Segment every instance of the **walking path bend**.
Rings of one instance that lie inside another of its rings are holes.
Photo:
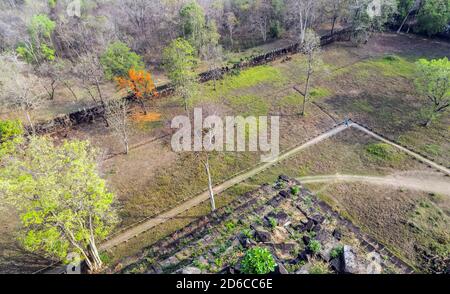
[[[267,163],[263,163],[248,171],[238,175],[214,187],[213,190],[217,194],[256,175],[274,165],[291,157],[301,151],[341,132],[351,127],[358,129],[377,139],[393,146],[401,150],[432,167],[450,176],[450,170],[410,150],[384,138],[379,135],[356,123],[350,121],[345,124],[338,125],[326,132],[305,143],[290,150],[282,154],[273,161]],[[119,233],[101,244],[100,251],[108,250],[141,234],[159,225],[196,206],[209,199],[209,193],[206,191],[197,196],[157,216],[145,220],[134,226]],[[371,178],[369,179],[358,179],[369,181],[375,183],[394,183],[395,180],[384,178]],[[344,180],[356,180],[355,176],[348,176],[345,178],[340,177]],[[409,187],[414,187],[418,189],[419,183],[414,185],[409,179]],[[331,181],[330,177],[321,180]]]

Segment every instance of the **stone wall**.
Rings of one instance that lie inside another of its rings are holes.
[[[299,44],[298,43],[282,48],[276,49],[266,53],[251,57],[247,59],[241,59],[241,61],[232,66],[228,66],[199,74],[199,81],[202,83],[212,80],[213,78],[220,79],[225,75],[237,70],[241,70],[247,68],[266,64],[289,55],[297,53],[299,50]],[[36,133],[40,134],[49,133],[75,125],[83,123],[88,123],[99,117],[104,113],[104,108],[100,103],[87,108],[83,108],[71,113],[57,116],[57,117],[48,121],[39,123],[35,125]],[[348,28],[338,31],[333,34],[328,34],[321,37],[321,45],[324,46],[337,41],[349,41],[351,30]],[[166,97],[173,93],[174,89],[171,84],[165,84],[158,87],[156,87],[160,97]],[[132,100],[133,96],[123,98]]]

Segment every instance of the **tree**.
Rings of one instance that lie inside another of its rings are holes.
[[[98,176],[96,159],[97,153],[87,142],[77,141],[65,142],[57,146],[45,137],[36,137],[32,136],[28,145],[22,148],[9,160],[5,160],[0,172],[0,194],[7,203],[17,209],[22,224],[20,240],[27,251],[38,253],[59,261],[67,262],[69,253],[77,253],[93,273],[100,270],[103,265],[97,248],[97,242],[106,238],[117,222],[117,216],[113,208],[114,195],[108,192],[104,180]]]
[[[217,81],[220,77],[221,76],[220,67],[221,67],[224,60],[223,52],[223,48],[219,45],[210,44],[206,44],[202,49],[202,53],[203,59],[207,64],[208,66],[208,70],[210,73],[212,77],[213,81],[214,91],[216,91],[216,87]]]
[[[251,16],[252,21],[257,27],[259,31],[264,42],[268,41],[267,40],[268,29],[271,22],[272,12],[272,5],[271,0],[254,0],[253,4]]]
[[[17,110],[18,109],[23,112],[30,127],[33,134],[35,132],[34,125],[31,118],[31,112],[41,107],[45,101],[45,90],[42,86],[40,79],[36,76],[32,74],[28,65],[18,60],[15,55],[5,55],[0,57],[0,70],[3,74],[0,83],[3,84],[1,95],[5,104],[8,108]]]
[[[211,206],[211,210],[214,212],[216,209],[215,198],[214,194],[212,178],[210,164],[210,156],[209,151],[205,150],[200,151],[196,152],[196,156],[204,167],[207,176],[208,184],[208,191],[210,199]],[[212,145],[213,143],[212,141],[214,137],[209,133],[213,130],[210,128],[204,128],[198,133],[194,133],[194,136],[198,137],[199,140],[203,141],[203,139],[207,140],[207,144]]]
[[[129,154],[129,136],[128,136],[130,124],[128,117],[128,103],[126,99],[112,99],[105,104],[105,112],[108,123],[110,127],[113,131],[114,135],[122,141],[125,149],[125,154]]]
[[[166,47],[163,53],[164,66],[170,80],[175,88],[177,93],[183,98],[185,111],[187,112],[189,100],[192,96],[195,89],[197,76],[194,71],[195,67],[197,64],[197,60],[194,55],[194,48],[186,40],[179,38],[171,42],[172,43],[167,47]]]
[[[29,26],[28,27],[28,31],[30,40],[23,42],[17,49],[17,53],[25,60],[29,63],[35,64],[39,64],[45,61],[49,61],[54,60],[55,56],[55,51],[53,48],[52,41],[51,37],[56,25],[54,21],[50,20],[47,15],[42,14],[38,14],[33,17]]]
[[[138,70],[144,69],[144,64],[141,57],[130,49],[125,43],[118,41],[109,45],[106,50],[100,58],[100,62],[103,67],[105,75],[107,79],[111,80],[116,77],[123,77],[127,76],[128,72],[131,68]]]
[[[234,30],[235,28],[238,24],[238,20],[233,12],[228,12],[225,17],[226,18],[226,22],[225,25],[228,31],[230,42],[232,48],[234,45],[234,37],[233,39],[234,34]]]
[[[61,76],[61,72],[62,72],[61,68],[62,64],[58,62],[52,61],[48,61],[41,64],[36,68],[36,72],[42,77],[47,79],[49,81],[43,83],[43,86],[46,91],[48,95],[50,100],[54,100],[55,92],[58,86]]]
[[[195,0],[188,3],[181,8],[179,15],[183,33],[184,38],[190,42],[190,43],[195,49],[200,50],[204,42],[204,37],[206,25],[206,19],[204,11],[202,7]]]
[[[136,70],[133,68],[129,70],[127,78],[118,77],[116,80],[119,89],[125,89],[131,92],[139,102],[144,113],[144,114],[148,114],[145,106],[145,100],[158,95],[155,85],[153,81],[150,73],[144,70]]]
[[[371,29],[371,18],[368,13],[368,0],[354,0],[352,4],[352,9],[351,14],[352,12],[351,26],[352,32],[351,39],[352,43],[357,46],[363,43],[367,43],[369,38],[369,34]]]
[[[310,88],[310,83],[318,63],[321,61],[318,56],[320,52],[320,38],[315,32],[311,30],[307,30],[306,35],[305,33],[303,44],[301,49],[304,54],[306,54],[307,59],[305,88],[304,90],[303,97],[304,97],[302,106],[301,115],[304,116],[305,114],[306,104],[309,100]]]
[[[331,29],[330,34],[333,34],[335,29],[336,24],[339,19],[348,12],[348,0],[325,0],[323,5],[325,6],[325,12],[328,17],[330,17],[331,21]]]
[[[255,247],[250,249],[246,252],[241,264],[242,268],[242,272],[246,274],[268,274],[274,271],[276,266],[276,263],[272,255],[268,249],[259,247]]]
[[[310,28],[311,24],[316,16],[318,5],[318,0],[290,0],[290,5],[289,6],[292,11],[290,12],[293,14],[293,18],[300,35],[300,43],[303,43],[305,39],[306,31]]]
[[[450,21],[450,0],[429,0],[425,1],[420,9],[417,19],[418,23],[418,28],[419,32],[425,33],[430,36],[444,31],[446,27]]]
[[[403,27],[410,16],[416,7],[416,0],[398,0],[398,2],[397,13],[402,20],[402,21],[397,31],[397,34],[401,32]]]
[[[97,55],[93,53],[88,53],[81,56],[77,61],[77,63],[73,70],[77,77],[81,79],[84,88],[95,103],[100,102],[103,106],[105,103],[105,97],[103,97],[102,91],[100,85],[105,79],[105,75],[103,71],[102,65]],[[94,87],[94,90],[91,88]]]
[[[417,66],[417,77],[415,81],[416,88],[420,93],[428,98],[430,105],[425,108],[423,112],[426,119],[425,126],[429,126],[432,122],[448,109],[450,102],[450,61],[446,58],[429,61],[421,58],[416,64]]]

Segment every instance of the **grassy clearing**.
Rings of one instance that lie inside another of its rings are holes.
[[[407,79],[413,78],[415,73],[415,67],[414,60],[401,57],[397,55],[387,55],[380,58],[373,58],[353,64],[354,65],[336,70],[333,74],[333,78],[338,78],[344,75],[353,75],[357,77],[362,81],[366,81],[369,79],[380,75],[389,78],[396,78],[401,77]]]
[[[409,219],[408,224],[413,232],[417,234],[417,238],[423,248],[429,252],[442,258],[448,258],[450,255],[450,233],[449,229],[450,225],[450,220],[449,216],[445,214],[443,210],[433,202],[427,199],[422,199],[416,206]]]
[[[231,108],[241,115],[245,117],[252,115],[255,116],[260,116],[265,115],[269,112],[270,106],[266,99],[260,97],[255,95],[244,95],[242,96],[231,96],[226,99],[226,103],[229,104]]]
[[[321,87],[316,87],[318,88],[313,88],[310,92],[310,100],[312,101],[316,101],[322,98],[324,98],[330,96],[331,96],[332,92],[329,89]]]
[[[179,202],[190,198],[204,191],[207,186],[207,180],[206,173],[202,164],[198,158],[193,154],[186,154],[181,156],[174,164],[168,167],[158,168],[156,175],[140,193],[131,193],[132,197],[124,199],[121,214],[123,221],[123,226],[138,221],[144,217],[155,215],[175,205]],[[217,184],[229,177],[250,166],[256,164],[258,159],[256,154],[252,153],[237,153],[226,152],[222,153],[212,153],[210,157],[211,175],[212,173],[213,183]]]

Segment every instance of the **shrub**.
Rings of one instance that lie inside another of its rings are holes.
[[[24,132],[22,124],[19,120],[2,120],[0,123],[0,158],[5,154],[13,152],[17,144],[21,142],[23,138],[22,136]]]
[[[271,253],[265,248],[255,247],[248,250],[245,255],[242,261],[242,272],[246,274],[267,274],[275,270],[276,263]]]
[[[344,247],[342,245],[338,245],[338,246],[332,249],[330,253],[330,257],[334,259],[335,258],[341,257],[343,255],[344,251]]]
[[[397,161],[401,159],[402,158],[401,154],[390,145],[385,143],[378,143],[374,144],[370,144],[366,149],[367,152],[371,155],[377,159],[379,159],[389,161]]]
[[[314,261],[316,262],[313,262],[309,270],[309,274],[330,274],[331,272],[331,271],[328,264],[324,262],[318,261]]]
[[[299,195],[300,191],[300,187],[296,186],[292,186],[294,187],[291,187],[291,194],[295,195]]]
[[[232,221],[228,221],[230,222],[225,223],[225,227],[227,232],[231,232],[232,231],[236,228],[236,224]]]
[[[269,217],[268,220],[271,227],[271,228],[275,228],[278,224],[277,220],[275,218],[271,217]]]
[[[308,246],[308,247],[314,254],[318,254],[321,249],[321,245],[319,241],[315,240],[311,240]]]
[[[115,77],[127,77],[128,73],[130,69],[140,70],[144,69],[144,64],[141,56],[131,51],[131,49],[123,42],[118,41],[109,45],[106,50],[101,57],[100,61],[103,67],[106,78],[111,79]]]

